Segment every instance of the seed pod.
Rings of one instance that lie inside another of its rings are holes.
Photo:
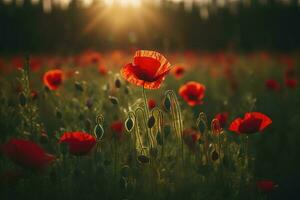
[[[74,83],[74,85],[76,90],[80,92],[83,92],[84,90],[84,89],[81,83],[77,81]]]
[[[164,107],[167,112],[170,112],[171,108],[171,102],[169,97],[167,96],[166,96],[163,103]]]
[[[94,134],[96,138],[100,140],[100,138],[101,140],[104,134],[104,130],[101,124],[97,124],[94,129]]]
[[[144,155],[139,155],[138,158],[137,158],[140,163],[145,164],[149,163],[150,161],[149,157],[148,157]]]
[[[116,88],[120,88],[121,86],[121,82],[119,78],[118,77],[115,81],[115,86]]]
[[[23,92],[19,94],[19,102],[21,106],[25,106],[27,102],[27,98],[26,98],[24,93]]]
[[[155,124],[155,117],[152,115],[148,120],[147,124],[148,128],[152,128]]]
[[[127,131],[128,132],[129,132],[133,129],[134,125],[134,121],[132,120],[133,119],[129,117],[125,122],[125,127]]]
[[[121,169],[120,174],[121,172],[121,176],[126,177],[128,177],[130,173],[130,167],[128,165],[124,165]]]
[[[212,153],[211,158],[214,162],[215,161],[219,159],[219,154],[214,150]]]
[[[110,96],[108,97],[112,104],[114,105],[118,105],[119,103],[118,98],[117,98],[113,96]]]

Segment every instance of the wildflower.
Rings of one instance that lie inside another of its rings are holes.
[[[205,95],[205,93],[206,87],[198,82],[191,81],[180,87],[179,91],[179,95],[191,106],[199,105],[203,103],[203,101],[202,101]]]
[[[178,79],[182,77],[185,72],[185,71],[184,67],[180,66],[177,66],[172,69],[174,70],[172,70],[175,77],[176,78]]]
[[[129,82],[134,84],[138,86],[142,86],[147,89],[158,89],[167,74],[170,70],[171,65],[164,56],[157,52],[144,50],[138,50],[135,54],[133,63],[129,63],[122,68],[121,73],[124,79],[125,79]]]
[[[58,69],[54,69],[56,70],[51,70],[45,73],[43,77],[43,81],[45,86],[47,86],[50,90],[54,90],[58,89],[61,84],[62,84],[63,80],[63,71]]]
[[[4,155],[17,164],[27,168],[36,169],[41,169],[49,165],[55,158],[55,156],[46,153],[40,146],[35,143],[31,141],[27,140],[12,138],[7,143],[3,145],[1,149]]]
[[[85,155],[89,153],[93,148],[96,144],[96,138],[93,136],[85,132],[77,131],[75,132],[65,132],[60,138],[59,142],[68,144],[69,148],[69,152],[74,155],[80,156],[81,155]]]
[[[228,120],[228,112],[221,112],[223,113],[218,113],[215,117],[219,122],[221,128],[225,128],[226,125]]]
[[[277,186],[273,181],[269,180],[260,180],[256,182],[256,185],[257,189],[263,192],[270,192],[275,190]]]
[[[193,129],[185,129],[183,133],[183,137],[185,144],[189,147],[191,151],[195,151],[197,146],[197,142],[200,140],[201,136],[200,132],[197,131]]]
[[[251,112],[249,113],[245,113],[245,115],[243,119],[242,118],[238,118],[233,121],[230,125],[229,130],[237,133],[238,134],[252,134],[257,132],[261,132],[272,123],[272,120],[267,116],[261,113],[257,112]]]
[[[151,110],[156,107],[156,101],[153,99],[149,99],[148,102],[148,106],[150,110]]]
[[[280,89],[280,84],[278,83],[279,82],[273,79],[268,79],[265,83],[266,88],[273,91],[279,91]]]

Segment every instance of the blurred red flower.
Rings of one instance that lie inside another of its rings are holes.
[[[274,191],[277,186],[278,185],[273,182],[274,181],[268,180],[260,180],[256,182],[256,185],[257,189],[263,192],[269,192]]]
[[[99,64],[98,67],[98,73],[99,71],[100,75],[104,75],[103,76],[107,74],[107,69],[103,64]]]
[[[215,117],[219,122],[221,128],[225,128],[226,124],[227,124],[228,116],[228,112],[221,112],[223,113],[218,113]]]
[[[115,137],[115,139],[119,141],[120,140],[122,139],[124,130],[124,125],[122,121],[118,120],[119,121],[115,121],[111,123],[110,127],[113,133],[113,137]]]
[[[182,77],[185,72],[185,71],[184,67],[180,66],[175,66],[177,67],[174,67],[172,71],[176,79],[177,78],[178,79]]]
[[[70,153],[77,156],[85,155],[89,153],[93,148],[96,144],[96,140],[95,137],[85,132],[75,131],[77,132],[65,132],[60,138],[59,142],[68,144]]]
[[[156,101],[153,99],[149,99],[148,102],[148,106],[150,110],[151,110],[156,107]]]
[[[183,132],[183,138],[185,143],[189,148],[191,151],[195,151],[196,150],[197,142],[200,140],[201,136],[200,132],[197,131],[193,129],[185,129]]]
[[[63,78],[63,71],[58,69],[56,69],[48,71],[44,74],[43,79],[44,85],[48,87],[50,90],[54,90],[58,89],[61,84],[62,84]]]
[[[286,80],[285,78],[285,83],[286,87],[290,88],[291,89],[295,89],[296,88],[298,84],[298,80],[294,78],[287,78]]]
[[[206,87],[198,82],[191,81],[187,83],[179,88],[179,95],[189,104],[187,105],[193,106],[198,105],[203,103],[203,101],[202,101],[205,95],[205,93]]]
[[[21,166],[33,169],[41,169],[49,165],[55,158],[55,156],[46,153],[40,146],[35,143],[31,141],[21,139],[17,139],[13,138],[14,139],[11,139],[5,144],[1,147],[1,151],[2,151],[4,155],[17,164],[21,165]]]
[[[272,120],[267,116],[261,113],[257,112],[248,112],[250,113],[245,113],[244,118],[238,118],[233,121],[230,125],[229,130],[237,133],[238,134],[252,134],[257,132],[261,132],[272,123]]]
[[[170,70],[171,65],[164,56],[157,52],[144,50],[140,50],[135,52],[134,61],[126,65],[121,69],[121,73],[124,78],[129,82],[134,84],[138,86],[142,86],[147,89],[158,89],[167,74]]]
[[[279,82],[273,79],[268,79],[270,80],[266,80],[265,85],[267,89],[274,91],[279,91],[280,89],[280,84],[278,83]]]

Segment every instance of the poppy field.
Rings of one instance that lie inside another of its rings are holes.
[[[155,50],[103,51],[88,50],[78,54],[56,55],[4,56],[0,58],[1,107],[0,118],[0,189],[1,199],[297,199],[299,184],[299,129],[300,117],[298,109],[300,101],[299,76],[300,53],[287,54],[266,52],[240,53],[227,52],[207,53],[194,51],[164,52]]]

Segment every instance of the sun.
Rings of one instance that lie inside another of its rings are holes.
[[[104,3],[107,5],[111,6],[115,4],[116,5],[125,6],[123,7],[129,6],[133,6],[137,7],[141,5],[141,0],[104,0]]]

